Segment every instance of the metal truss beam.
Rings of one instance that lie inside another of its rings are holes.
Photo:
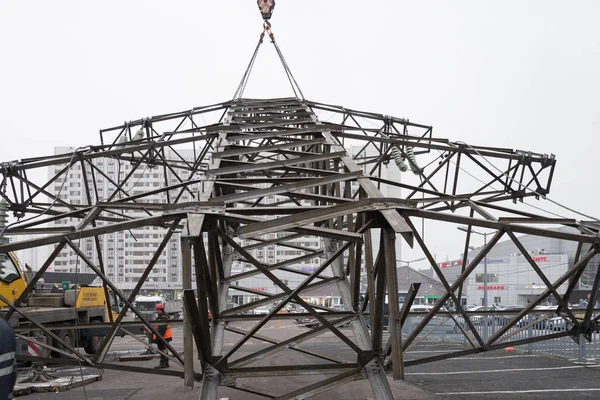
[[[386,372],[391,372],[393,379],[403,379],[404,367],[502,348],[512,326],[549,295],[559,304],[558,311],[575,323],[576,332],[585,334],[597,324],[589,307],[583,318],[577,318],[567,302],[577,280],[600,249],[599,224],[560,218],[550,218],[516,209],[509,204],[549,194],[556,162],[553,155],[468,144],[433,137],[431,126],[394,117],[293,98],[265,99],[240,99],[132,121],[100,131],[100,145],[81,148],[62,154],[0,163],[0,194],[16,217],[38,216],[10,226],[4,233],[13,237],[35,233],[36,237],[0,245],[0,253],[46,246],[53,249],[26,289],[3,316],[10,320],[42,275],[67,247],[127,304],[110,326],[110,336],[94,359],[82,359],[95,367],[119,369],[123,367],[102,362],[115,334],[131,325],[122,319],[133,298],[153,270],[174,235],[182,236],[186,302],[185,349],[189,353],[193,336],[202,365],[201,399],[217,400],[219,385],[280,399],[306,398],[357,379],[368,379],[376,400],[394,399]],[[478,335],[470,315],[460,307],[455,314],[441,310],[448,299],[459,304],[465,282],[502,236],[507,235],[523,253],[527,253],[517,233],[577,242],[578,258],[560,278],[551,282],[533,259],[528,264],[548,289],[500,330],[488,338]],[[395,243],[399,240],[418,245],[447,291],[411,334],[403,338],[400,331],[408,312],[392,302],[387,313],[384,298],[398,295]],[[152,228],[162,241],[146,262],[143,275],[131,294],[125,297],[106,270],[107,256],[102,249],[108,234]],[[414,218],[445,224],[467,225],[461,275],[450,283],[438,268],[429,244],[415,226]],[[403,355],[437,314],[456,322],[460,316],[467,325],[460,327],[472,347],[467,350],[407,361]],[[325,373],[336,374],[297,391],[282,393],[276,386],[258,390],[236,380],[260,376],[319,375]],[[261,330],[273,321],[311,315],[320,322],[321,327],[285,340],[275,340]],[[352,351],[350,359],[315,351],[304,342],[329,332]],[[331,287],[343,301],[345,311],[334,310],[330,304],[310,304],[302,292]],[[469,263],[467,255],[473,228],[492,229],[496,234]],[[315,357],[311,365],[278,364],[274,355],[285,349]],[[194,373],[189,354],[176,360],[185,364],[185,373],[126,368],[138,372],[185,377],[186,384],[201,377]],[[227,302],[234,290],[259,296],[259,300],[227,309]],[[276,290],[260,293],[242,281],[256,277],[273,282]],[[70,183],[80,184],[82,201],[74,201],[62,191]],[[160,173],[161,184],[147,188],[139,184],[141,178]],[[245,352],[250,337],[270,344],[259,351]],[[91,238],[96,251],[89,257],[75,242]],[[277,261],[266,260],[259,252],[296,252]],[[278,313],[290,302],[303,307],[305,312],[294,315]],[[390,169],[401,168],[403,162],[409,165],[401,181],[387,175]],[[242,336],[233,347],[224,348],[225,331]],[[249,311],[272,303],[274,308],[268,315],[245,315]],[[279,273],[293,274],[301,280],[295,287],[284,283]],[[561,333],[511,343],[530,343],[569,335]],[[383,344],[384,318],[389,313],[390,339]],[[49,180],[37,183],[28,178],[43,170]],[[56,328],[32,323],[31,327],[51,335]],[[346,335],[338,326],[349,322],[354,336]],[[568,232],[545,228],[541,225],[578,228]],[[191,291],[192,254],[197,288]],[[303,263],[317,264],[312,273],[302,270]],[[594,274],[594,291],[600,288],[600,274]],[[319,122],[318,113],[328,113],[328,123]],[[242,321],[250,326],[242,330],[231,325]],[[557,289],[567,282],[569,287],[563,295]],[[49,360],[43,362],[65,364],[76,361]],[[76,349],[66,351],[81,360]]]

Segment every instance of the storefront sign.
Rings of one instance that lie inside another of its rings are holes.
[[[526,289],[547,289],[547,286],[543,285],[534,285],[536,284],[532,285],[525,286]]]
[[[505,290],[505,286],[503,285],[488,285],[487,288],[489,290]],[[485,286],[484,285],[480,285],[479,287],[478,285],[478,290],[484,290],[485,288]]]

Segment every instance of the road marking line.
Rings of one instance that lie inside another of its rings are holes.
[[[500,369],[496,370],[486,370],[464,371],[436,372],[426,372],[406,373],[406,375],[443,375],[466,374],[489,373],[500,372],[510,372],[533,371],[545,371],[554,370],[573,369],[577,369],[586,368],[583,366],[566,366],[562,367],[535,368]]]
[[[504,391],[491,391],[469,392],[452,392],[436,393],[434,394],[440,396],[459,395],[479,395],[502,394],[520,394],[537,393],[560,392],[591,392],[600,391],[600,388],[570,388],[568,389],[540,389],[526,390]]]
[[[473,360],[495,360],[499,359],[518,358],[534,358],[541,357],[540,355],[526,354],[522,355],[500,356],[493,356],[485,357],[487,356],[477,357],[460,357],[448,358],[440,361],[450,361]]]
[[[522,355],[503,356],[491,357],[459,357],[446,359],[446,361],[472,360],[504,359],[511,358],[524,358],[541,357],[540,355],[526,354]]]

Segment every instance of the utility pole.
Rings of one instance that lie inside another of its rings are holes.
[[[483,303],[484,311],[488,311],[488,280],[487,259],[487,255],[483,258],[484,264],[484,274],[483,272],[484,277],[483,281],[484,285],[484,294]],[[483,340],[487,342],[488,336],[488,317],[486,313],[483,319],[484,320],[483,335]],[[487,236],[494,232],[487,233],[479,232],[471,229],[471,233],[480,235],[484,237],[484,247],[488,246],[487,245]],[[468,232],[467,228],[459,227],[456,229],[466,232]]]

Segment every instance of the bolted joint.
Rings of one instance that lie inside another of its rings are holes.
[[[592,246],[594,250],[596,253],[600,253],[600,237],[598,236],[596,236],[593,241]]]
[[[362,365],[366,365],[372,361],[377,357],[375,351],[371,350],[366,350],[357,354],[357,360],[358,364]]]

